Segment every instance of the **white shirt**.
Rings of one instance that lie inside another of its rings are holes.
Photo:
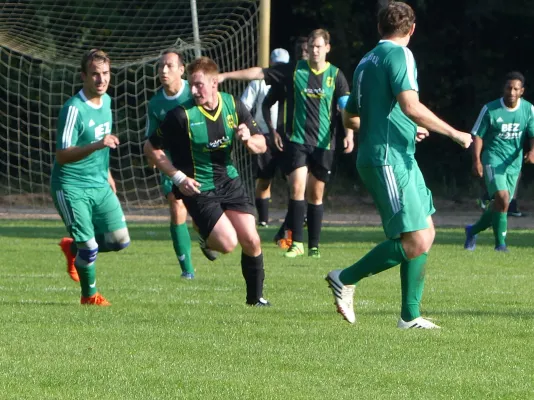
[[[264,80],[255,80],[250,82],[241,96],[241,100],[249,111],[255,107],[254,119],[263,133],[268,133],[269,130],[262,114],[262,104],[270,88],[270,85],[266,85]],[[273,127],[277,128],[278,103],[275,103],[270,110],[270,114]]]

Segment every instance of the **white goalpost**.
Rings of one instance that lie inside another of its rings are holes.
[[[112,80],[108,92],[113,99],[114,131],[121,141],[119,148],[112,152],[110,168],[117,182],[118,194],[126,212],[148,213],[165,205],[160,191],[157,173],[147,167],[142,151],[148,101],[158,88],[157,60],[161,52],[170,47],[183,51],[186,62],[201,54],[213,58],[223,71],[246,68],[256,65],[259,16],[259,0],[111,0],[101,1],[79,0],[5,1],[0,9],[0,206],[8,211],[18,207],[37,209],[50,207],[49,180],[55,149],[56,121],[62,104],[81,88],[79,73],[81,56],[87,49],[100,48],[108,53],[112,61]],[[253,199],[254,185],[250,158],[242,145],[236,145],[234,153],[240,173]],[[221,89],[239,97],[245,86],[245,82],[223,82]],[[198,35],[196,35],[192,16],[197,14]]]

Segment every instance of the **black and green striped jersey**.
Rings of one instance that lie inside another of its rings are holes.
[[[236,100],[232,95],[220,92],[218,96],[218,107],[214,110],[207,110],[195,104],[193,99],[167,112],[164,120],[159,127],[149,138],[154,148],[163,149],[169,152],[174,166],[201,184],[199,188],[201,192],[212,190],[223,183],[238,176],[238,172],[233,163],[231,156],[235,131],[242,122],[247,125],[253,135],[261,133],[250,113],[240,100]]]
[[[309,145],[325,149],[333,149],[335,144],[335,115],[337,111],[339,99],[349,95],[349,86],[343,73],[336,67],[329,63],[320,71],[314,70],[306,60],[301,60],[294,64],[280,64],[263,70],[266,83],[272,86],[271,90],[278,89],[279,97],[283,95],[286,101],[285,106],[285,132],[291,142]]]

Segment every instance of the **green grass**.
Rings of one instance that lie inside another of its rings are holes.
[[[444,328],[439,331],[401,331],[396,328],[400,299],[398,267],[361,282],[356,289],[357,325],[350,325],[334,312],[333,300],[322,277],[331,269],[348,266],[383,238],[382,230],[371,228],[324,228],[321,260],[286,260],[270,241],[275,229],[262,230],[266,268],[266,296],[274,305],[268,309],[255,309],[244,306],[244,286],[239,265],[240,251],[209,264],[194,244],[193,253],[198,277],[193,281],[181,281],[166,224],[129,224],[133,245],[122,253],[101,254],[97,262],[98,288],[114,306],[105,308],[79,306],[79,287],[66,275],[63,256],[56,244],[65,231],[61,223],[50,221],[0,221],[0,322],[0,399],[415,399],[528,399],[534,392],[534,267],[534,233],[527,231],[509,231],[510,254],[495,254],[490,233],[481,234],[476,252],[470,254],[462,249],[462,230],[440,230],[429,259],[423,312]]]

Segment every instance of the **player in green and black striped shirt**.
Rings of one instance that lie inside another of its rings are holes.
[[[270,305],[263,297],[264,270],[262,249],[254,218],[254,206],[248,197],[231,158],[232,145],[235,140],[240,140],[251,153],[263,153],[266,149],[266,143],[251,115],[241,101],[226,93],[218,92],[218,68],[214,61],[206,57],[200,57],[192,62],[187,68],[189,82],[194,99],[170,110],[157,131],[151,135],[145,145],[145,155],[174,182],[173,191],[177,198],[181,198],[209,248],[224,253],[230,253],[239,242],[242,247],[241,265],[247,288],[246,304],[256,306]],[[170,151],[171,161],[166,157],[164,150]]]
[[[289,179],[290,189],[290,200],[288,212],[288,224],[293,233],[293,243],[284,256],[292,258],[303,255],[303,227],[305,203],[304,197],[306,192],[308,203],[308,255],[319,259],[319,240],[323,215],[323,197],[325,184],[329,179],[333,161],[335,137],[335,114],[344,107],[350,91],[345,77],[338,68],[326,61],[326,57],[330,50],[330,34],[322,29],[316,29],[308,37],[309,60],[265,69],[255,68],[222,74],[221,79],[264,79],[279,96],[275,100],[271,95],[265,100],[286,101],[285,132],[287,139],[283,146],[284,156],[283,168]],[[352,130],[347,130],[344,141],[345,153],[353,150]],[[268,127],[273,135],[275,129],[272,125]],[[269,107],[271,103],[266,101],[263,108]]]

